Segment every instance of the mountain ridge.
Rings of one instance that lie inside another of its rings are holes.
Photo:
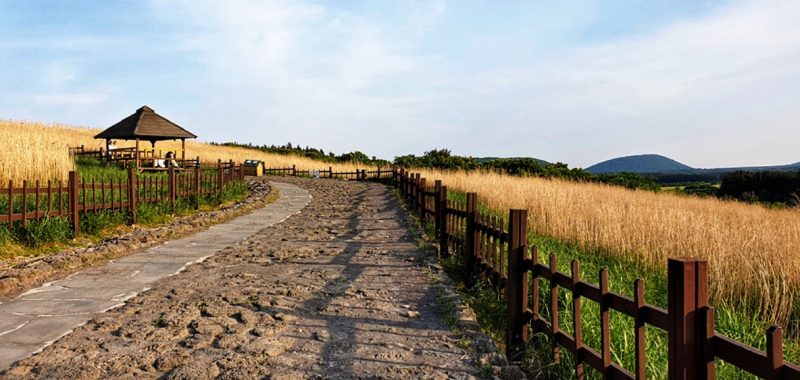
[[[800,170],[800,162],[782,165],[760,166],[731,167],[723,168],[695,168],[665,156],[657,154],[642,154],[613,158],[590,166],[584,169],[594,174],[630,172],[641,174],[704,174],[725,173],[739,171],[789,171]]]

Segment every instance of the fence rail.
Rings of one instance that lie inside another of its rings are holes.
[[[137,222],[137,205],[144,203],[156,203],[169,202],[173,211],[179,198],[195,197],[195,207],[199,207],[199,197],[221,194],[225,185],[232,182],[244,180],[243,166],[229,162],[209,166],[196,166],[190,169],[182,169],[170,168],[161,173],[142,174],[133,168],[128,169],[127,179],[101,180],[80,178],[77,172],[71,171],[67,181],[49,181],[45,183],[24,181],[21,187],[15,187],[14,181],[9,181],[5,188],[0,188],[0,223],[10,224],[16,222],[26,225],[32,220],[38,220],[48,217],[67,216],[76,235],[80,232],[80,215],[105,210],[121,210],[130,212],[132,224]]]
[[[312,170],[307,170],[297,169],[295,164],[290,167],[267,167],[262,162],[264,175],[287,176],[307,177],[316,178],[330,178],[354,180],[393,180],[395,177],[395,171],[391,169],[383,169],[379,168],[375,170],[357,169],[353,171],[343,171],[335,172],[331,166],[326,169]]]
[[[563,348],[575,357],[575,376],[580,379],[585,378],[585,365],[592,367],[608,379],[646,379],[646,325],[666,331],[668,338],[668,379],[715,379],[715,359],[720,359],[754,375],[768,379],[800,378],[800,366],[784,361],[782,328],[772,327],[766,331],[767,351],[762,351],[715,332],[714,309],[708,301],[708,270],[706,261],[689,258],[668,260],[668,310],[646,303],[643,280],[635,280],[632,299],[609,290],[607,269],[600,270],[597,285],[580,279],[579,261],[572,261],[570,274],[558,271],[556,256],[550,255],[547,265],[540,263],[538,249],[527,241],[527,210],[510,210],[508,221],[477,212],[477,193],[466,193],[466,202],[448,201],[448,189],[438,180],[432,189],[419,173],[409,173],[402,169],[394,171],[393,184],[424,223],[433,220],[442,256],[457,252],[462,253],[467,286],[479,279],[487,280],[499,291],[504,293],[507,309],[505,337],[508,357],[514,357],[527,345],[530,333],[544,333],[552,343],[552,359],[558,363]],[[612,310],[634,318],[635,367],[632,372],[612,361],[610,346],[610,329],[609,314]],[[582,305],[585,300],[599,304],[600,313],[601,345],[599,352],[584,344]],[[572,317],[571,335],[559,326],[559,288],[571,292],[572,299],[567,308]],[[549,320],[539,311],[543,303],[549,310]]]

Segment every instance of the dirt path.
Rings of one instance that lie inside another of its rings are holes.
[[[389,189],[381,185],[327,180],[288,180],[309,190],[313,198],[303,212],[260,232],[248,240],[178,274],[158,282],[120,308],[103,313],[33,357],[23,360],[3,375],[10,378],[213,378],[473,378],[478,372],[472,359],[457,343],[457,338],[443,325],[435,286],[427,271],[419,265],[420,254]]]

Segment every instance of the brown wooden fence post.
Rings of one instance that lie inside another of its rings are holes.
[[[22,189],[21,215],[22,221],[22,226],[27,226],[28,222],[27,214],[28,202],[27,198],[28,196],[28,184],[27,180],[23,180]]]
[[[410,173],[406,173],[405,175],[404,184],[404,190],[403,192],[405,196],[407,202],[411,205],[411,185],[412,177]]]
[[[218,165],[217,191],[221,201],[221,199],[224,185],[224,169],[222,164],[221,161]]]
[[[701,327],[706,321],[701,319],[699,309],[708,306],[708,293],[707,262],[692,258],[668,259],[668,313],[670,322],[668,334],[668,379],[673,380],[689,380],[705,378],[706,367],[700,362],[703,355],[706,339],[699,335],[706,330]]]
[[[508,285],[506,293],[507,298],[506,343],[506,355],[510,360],[523,351],[528,341],[528,328],[525,316],[528,309],[528,274],[524,264],[527,247],[527,210],[521,209],[511,209],[510,213],[509,222],[508,275]]]
[[[329,166],[329,178],[332,179],[333,179],[333,171],[331,166]]]
[[[438,232],[440,228],[442,216],[443,215],[440,203],[440,195],[442,184],[442,180],[435,180],[434,185],[434,193],[435,191],[434,200],[434,231]]]
[[[418,209],[419,213],[419,217],[422,224],[423,224],[427,221],[426,202],[426,178],[420,178],[418,185],[418,200],[417,200],[419,207]]]
[[[365,181],[367,180],[367,174],[365,169],[362,169],[361,172],[361,179]]]
[[[420,204],[419,199],[420,185],[421,177],[421,173],[415,173],[414,176],[414,180],[412,189],[413,193],[413,203],[415,207],[416,210],[419,210]]]
[[[174,167],[170,166],[168,170],[168,186],[169,198],[171,213],[175,214],[175,208],[177,195],[176,182],[176,175]]]
[[[476,255],[476,252],[479,242],[478,243],[479,235],[476,228],[477,208],[477,193],[466,193],[466,228],[464,260],[465,266],[465,285],[470,289],[474,283],[473,279]]]
[[[73,233],[76,237],[80,232],[79,218],[78,195],[78,179],[77,172],[71,170],[68,177],[69,181],[68,193],[69,199],[69,205],[70,221],[73,228]]]
[[[201,172],[199,164],[194,168],[194,180],[193,189],[195,200],[195,210],[198,210],[200,206],[200,201],[201,195],[200,191],[201,185]]]
[[[404,171],[403,175],[402,176],[402,193],[406,200],[410,200],[408,199],[409,181],[409,173]]]
[[[296,167],[296,166],[294,163],[292,166],[292,176],[297,176]]]
[[[136,224],[138,220],[137,199],[138,195],[137,188],[137,169],[133,168],[128,168],[128,208],[130,212],[131,218],[131,223]]]
[[[448,231],[447,208],[447,186],[442,186],[438,195],[437,203],[439,203],[439,208],[441,213],[441,217],[439,229],[439,233],[440,255],[443,257],[449,257],[448,240]]]
[[[401,168],[399,173],[398,182],[398,187],[402,195],[405,191],[405,169]]]

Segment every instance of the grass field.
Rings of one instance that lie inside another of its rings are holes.
[[[20,184],[22,180],[44,180],[65,179],[69,171],[75,168],[74,162],[68,154],[68,147],[84,145],[88,149],[96,149],[104,146],[105,141],[92,139],[100,130],[53,124],[0,120],[0,183],[7,183],[8,179]],[[191,140],[186,142],[186,158],[193,158],[199,156],[203,162],[215,162],[219,159],[241,162],[247,159],[257,159],[265,161],[268,167],[289,167],[294,163],[299,170],[322,169],[331,166],[336,170],[345,171],[352,171],[358,168],[367,169],[364,165],[359,165],[348,163],[323,163],[303,157],[272,154],[252,149],[219,146]],[[164,141],[156,143],[155,149],[164,151],[180,151],[180,141]],[[117,147],[121,148],[136,145],[133,141],[118,141]],[[140,149],[150,149],[150,143],[140,143]]]
[[[800,256],[800,209],[777,210],[736,202],[628,190],[619,187],[536,178],[513,177],[492,173],[421,171],[428,180],[441,179],[450,189],[478,192],[480,201],[492,209],[506,211],[511,208],[529,209],[529,226],[535,234],[554,238],[582,249],[664,272],[668,257],[697,257],[709,260],[712,301],[716,304],[725,304],[765,323],[774,323],[787,328],[788,335],[797,338],[798,334],[797,318],[800,314]]]

